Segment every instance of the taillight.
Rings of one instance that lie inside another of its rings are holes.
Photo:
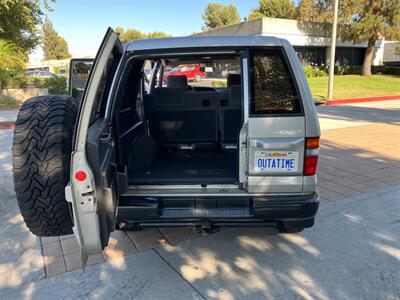
[[[306,138],[306,148],[308,149],[312,149],[319,148],[319,142],[320,138],[318,137],[312,137],[310,138]]]
[[[312,137],[310,138],[306,138],[305,148],[304,167],[304,176],[310,176],[315,175],[317,167],[318,158],[319,152],[319,137]]]
[[[305,156],[304,165],[304,176],[310,176],[315,175],[317,167],[318,156]]]

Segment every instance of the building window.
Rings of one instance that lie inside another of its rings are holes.
[[[362,65],[366,49],[365,48],[345,47],[338,47],[336,48],[335,57],[335,65]]]
[[[303,65],[316,65],[320,66],[325,64],[326,62],[326,47],[302,47],[296,46],[298,47],[294,47],[297,54],[300,60]]]

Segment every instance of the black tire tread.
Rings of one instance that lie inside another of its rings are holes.
[[[72,233],[72,222],[68,204],[65,199],[64,189],[69,180],[70,162],[70,157],[72,149],[72,141],[77,111],[77,103],[73,98],[66,96],[39,96],[27,100],[22,106],[18,114],[15,127],[12,152],[13,156],[13,172],[17,201],[22,215],[27,226],[32,233],[38,236],[58,236]]]

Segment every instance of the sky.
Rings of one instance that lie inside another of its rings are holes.
[[[53,24],[56,31],[67,40],[70,51],[73,57],[95,56],[103,36],[108,26],[114,28],[118,26],[125,28],[135,28],[145,33],[155,31],[161,31],[174,36],[183,36],[200,31],[203,24],[202,14],[208,2],[216,2],[224,4],[235,4],[242,19],[248,15],[252,7],[257,7],[258,0],[238,0],[234,1],[216,0],[172,0],[168,1],[156,0],[117,0],[113,1],[99,0],[56,0],[56,4],[51,2],[52,12],[47,12],[47,16]],[[43,56],[40,48],[30,55],[30,60],[40,60]]]

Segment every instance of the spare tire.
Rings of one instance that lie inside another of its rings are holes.
[[[58,236],[72,233],[72,222],[69,205],[65,198],[65,186],[69,182],[70,172],[70,161],[75,123],[77,112],[77,104],[75,99],[67,96],[42,96],[32,98],[23,103],[18,114],[15,127],[12,152],[13,156],[13,173],[17,200],[22,215],[27,226],[32,233],[38,236]]]

